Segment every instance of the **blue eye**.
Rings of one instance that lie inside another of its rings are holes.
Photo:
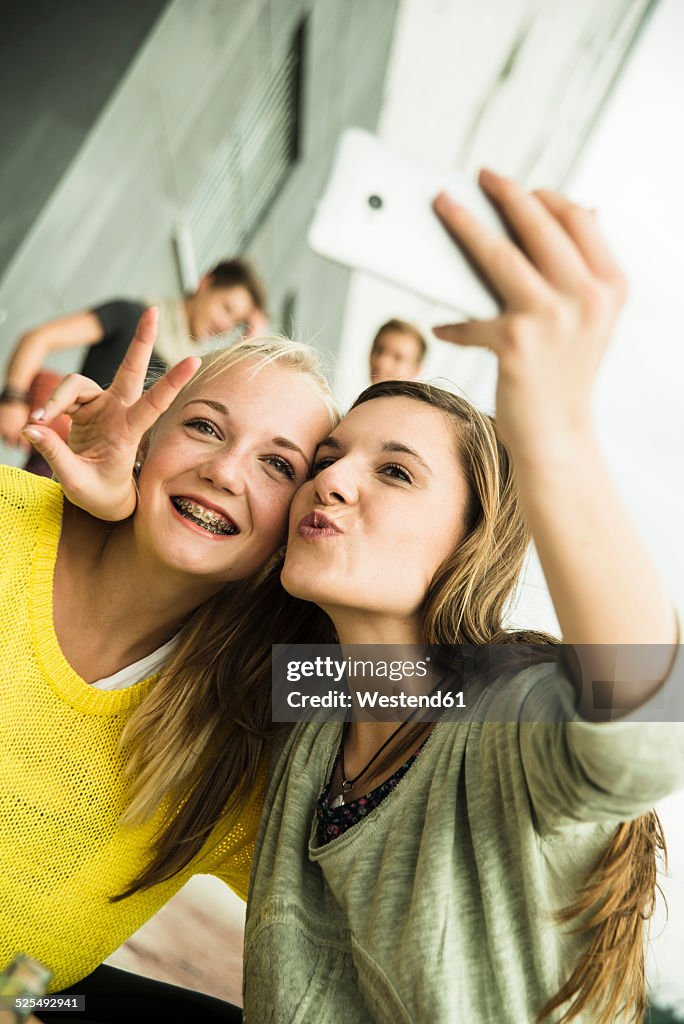
[[[288,461],[282,457],[277,455],[272,455],[264,458],[264,461],[273,467],[279,473],[291,480],[296,480],[296,475],[294,469]]]
[[[394,479],[397,479],[407,483],[412,483],[412,479],[410,475],[403,467],[396,464],[387,464],[381,468],[381,472]]]
[[[212,436],[219,437],[218,430],[212,422],[206,419],[200,418],[194,418],[182,422],[184,426],[189,427],[206,436]]]

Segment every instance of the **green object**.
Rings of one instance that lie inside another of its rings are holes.
[[[52,971],[36,960],[24,954],[18,954],[4,972],[0,976],[0,1009],[10,1008],[14,1011],[17,1022],[23,1022],[31,1013],[31,1007],[18,1008],[12,1004],[12,1000],[38,998],[44,994],[52,976]]]
[[[643,1024],[684,1024],[684,1018],[678,1015],[672,1010],[651,1006],[646,1013]]]
[[[641,814],[684,780],[684,735],[681,723],[563,721],[572,718],[574,693],[554,665],[537,665],[511,678],[496,680],[465,710],[449,712],[438,722],[413,765],[385,799],[352,828],[322,846],[315,823],[317,799],[330,778],[341,737],[340,724],[300,724],[292,730],[274,761],[255,852],[245,935],[245,1017],[257,1021],[296,1021],[300,1024],[409,1024],[413,1021],[519,1024],[534,1020],[539,1009],[569,975],[587,940],[556,923],[553,913],[570,905],[620,822]],[[595,1016],[587,1010],[572,1024],[594,1024]]]

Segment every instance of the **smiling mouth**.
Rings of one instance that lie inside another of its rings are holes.
[[[171,501],[175,509],[181,516],[212,534],[229,536],[238,534],[240,530],[232,520],[213,510],[207,508],[186,498],[173,496]]]

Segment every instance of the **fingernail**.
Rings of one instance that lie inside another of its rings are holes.
[[[22,429],[21,434],[28,440],[32,443],[40,443],[43,439],[42,434],[37,430],[29,426]]]
[[[33,420],[42,420],[45,415],[45,410],[43,407],[39,407],[31,412],[29,418]]]
[[[484,167],[480,170],[479,177],[480,183],[486,185],[490,183],[493,184],[503,180],[503,176],[489,168]]]
[[[444,190],[437,195],[433,201],[433,206],[437,211],[441,210],[446,211],[455,210],[459,209],[459,205],[451,195]]]

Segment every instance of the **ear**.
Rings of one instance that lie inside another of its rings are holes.
[[[213,284],[213,279],[211,275],[206,274],[201,277],[199,281],[196,289],[194,295],[197,295],[205,292],[211,288]]]
[[[144,463],[146,457],[149,451],[151,438],[151,429],[145,432],[140,440],[136,454],[136,462]]]

